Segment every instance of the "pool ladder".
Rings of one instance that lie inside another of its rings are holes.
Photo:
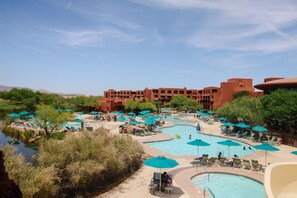
[[[209,192],[213,198],[215,198],[215,196],[211,189],[209,187],[205,187],[204,190],[204,194],[203,192],[204,198],[206,196],[206,192]]]

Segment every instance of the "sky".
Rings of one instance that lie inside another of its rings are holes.
[[[230,78],[253,78],[253,85],[263,83],[265,77],[297,77],[297,0],[148,0],[0,0],[0,85],[27,87],[35,89],[44,89],[55,92],[72,93],[78,93],[90,95],[103,95],[104,90],[112,88],[118,90],[142,90],[147,87],[152,88],[166,87],[200,89],[209,86],[216,86]]]

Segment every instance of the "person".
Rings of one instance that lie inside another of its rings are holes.
[[[218,160],[220,160],[222,156],[222,153],[220,151],[218,155]]]
[[[244,145],[243,150],[246,150],[246,147]]]
[[[249,149],[252,150],[252,149],[249,145]]]
[[[189,139],[191,139],[191,133],[189,136]]]
[[[164,172],[161,176],[161,191],[163,191],[164,193],[165,188],[167,185],[168,184],[172,182],[171,179],[167,173],[168,172]]]

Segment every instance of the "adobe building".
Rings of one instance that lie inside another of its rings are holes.
[[[250,95],[254,97],[262,96],[264,92],[255,92],[252,83],[252,79],[240,78],[232,78],[227,80],[227,82],[222,82],[219,87],[214,86],[206,87],[200,90],[196,89],[178,88],[162,88],[152,89],[146,88],[143,90],[139,90],[135,91],[131,90],[118,90],[110,89],[104,92],[104,97],[100,99],[102,111],[108,111],[123,110],[125,102],[130,99],[135,99],[143,101],[159,101],[162,103],[168,102],[173,98],[178,95],[184,95],[194,100],[203,105],[203,109],[208,110],[214,110],[220,107],[224,104],[232,101],[234,93],[245,91],[249,92]]]
[[[297,91],[297,78],[281,78],[272,77],[268,78],[265,78],[263,84],[259,84],[254,86],[256,88],[264,91],[264,94],[269,94],[274,91],[278,89],[284,89],[292,91]]]

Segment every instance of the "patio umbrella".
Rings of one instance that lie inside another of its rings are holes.
[[[130,112],[126,114],[130,115],[135,115],[135,113],[133,112]]]
[[[213,114],[215,112],[211,111],[206,112],[209,114]]]
[[[77,118],[74,120],[74,122],[81,123],[81,130],[83,130],[84,124],[84,120]]]
[[[223,117],[219,117],[218,120],[223,121],[225,121],[227,119]]]
[[[199,147],[202,146],[210,146],[210,144],[206,142],[204,142],[204,141],[200,139],[196,139],[196,140],[188,142],[186,143],[193,146],[197,146],[197,158],[199,158]]]
[[[267,151],[279,151],[279,149],[267,143],[264,143],[259,145],[253,146],[255,149],[262,150],[266,151],[265,152],[265,165],[267,165]]]
[[[59,113],[63,112],[63,110],[61,109],[56,109],[55,111]]]
[[[32,119],[36,117],[32,114],[29,115],[25,117],[28,119]]]
[[[144,165],[156,168],[160,168],[160,175],[161,173],[161,169],[164,168],[173,168],[178,165],[179,165],[179,163],[173,159],[167,158],[163,156],[158,156],[156,157],[144,160]],[[161,192],[161,177],[160,179],[160,188],[159,188]]]
[[[234,126],[236,125],[230,122],[222,122],[222,125],[230,127],[233,126]]]
[[[151,118],[146,118],[145,120],[145,124],[148,125],[149,125],[153,124],[157,121]]]
[[[23,111],[18,114],[21,115],[21,116],[29,114],[29,112],[25,111]]]
[[[134,118],[135,120],[135,116],[128,116],[128,118],[133,120]]]
[[[234,125],[237,127],[242,128],[249,128],[251,127],[243,122],[241,122]]]
[[[268,129],[262,126],[256,126],[252,127],[253,132],[254,131],[263,132],[268,132]]]
[[[90,114],[93,115],[97,115],[99,113],[95,111],[91,111]]]
[[[136,125],[141,124],[143,123],[138,121],[134,121],[129,124]]]
[[[9,117],[13,118],[20,117],[20,115],[16,113],[12,113],[8,115]]]
[[[217,142],[218,144],[228,146],[228,160],[229,158],[229,154],[231,145],[232,146],[238,146],[242,145],[238,143],[231,140],[227,140],[223,141]]]
[[[292,154],[297,155],[297,151],[293,151],[293,152],[290,153]]]
[[[79,115],[83,115],[85,113],[83,112],[75,112]]]
[[[119,122],[123,122],[128,121],[126,117],[122,116],[121,115],[118,119]]]
[[[72,112],[72,109],[71,108],[67,108],[66,110],[65,108],[65,112]]]

